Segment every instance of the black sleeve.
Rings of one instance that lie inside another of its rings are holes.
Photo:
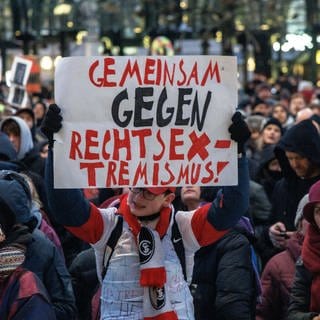
[[[216,287],[216,297],[215,306],[217,319],[240,320],[252,320],[254,309],[256,299],[255,280],[255,276],[252,265],[250,243],[242,234],[237,234],[233,236],[223,248],[222,254],[218,252]]]
[[[288,310],[288,315],[287,320],[307,320],[311,319],[319,314],[309,311],[310,297],[310,293],[312,280],[312,276],[310,272],[306,269],[302,263],[301,259],[299,259],[296,265],[296,272],[291,291]]]

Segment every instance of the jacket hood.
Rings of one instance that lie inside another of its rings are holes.
[[[31,200],[25,191],[20,183],[15,180],[8,180],[0,179],[0,200],[4,202],[16,216],[16,221],[23,224],[29,222],[32,217],[30,205],[31,205]]]
[[[1,160],[8,161],[16,160],[17,158],[17,153],[13,145],[6,134],[2,132],[0,132],[0,156]]]
[[[17,155],[17,159],[20,160],[24,158],[27,152],[28,153],[34,146],[31,131],[26,122],[21,118],[15,116],[11,116],[4,119],[1,124],[1,132],[3,127],[6,122],[7,121],[11,119],[17,123],[20,129],[20,140],[21,138],[20,144],[20,148]]]
[[[267,145],[261,152],[261,158],[260,162],[259,169],[263,169],[263,168],[267,167],[267,166],[272,160],[276,158],[276,156],[274,152],[275,146],[275,145],[270,144],[272,145]]]
[[[249,218],[245,216],[241,216],[239,220],[235,226],[234,225],[234,229],[241,233],[247,237],[249,241],[253,241],[254,237],[254,229],[251,222]]]

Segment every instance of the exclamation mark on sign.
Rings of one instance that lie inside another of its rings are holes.
[[[220,149],[226,149],[230,148],[231,144],[231,140],[217,140],[214,146],[215,148]],[[218,161],[217,164],[217,171],[216,169],[217,174],[215,179],[214,180],[215,184],[216,183],[219,181],[219,175],[224,168],[229,164],[229,161]]]

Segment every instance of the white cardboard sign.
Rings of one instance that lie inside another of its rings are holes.
[[[61,59],[56,69],[55,80],[55,101],[62,110],[63,128],[55,135],[54,158],[55,188],[119,187],[130,186],[144,187],[169,185],[173,186],[196,185],[204,186],[237,184],[237,159],[236,144],[231,139],[228,131],[237,101],[237,65],[235,57],[213,56],[148,56],[142,57],[123,56],[119,57],[71,57]]]

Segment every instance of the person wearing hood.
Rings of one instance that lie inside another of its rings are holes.
[[[278,144],[274,151],[281,167],[283,178],[278,181],[275,186],[272,199],[272,208],[271,225],[269,228],[267,236],[272,243],[274,249],[270,251],[271,256],[278,251],[285,249],[287,240],[291,237],[292,233],[295,229],[294,222],[295,215],[299,202],[313,184],[320,179],[320,143],[318,127],[311,119],[306,119],[295,125],[287,131]]]
[[[31,131],[32,135],[33,141],[35,145],[42,141],[46,140],[46,138],[41,132],[37,124],[34,111],[33,109],[26,107],[27,108],[22,108],[18,109],[14,115],[19,117],[25,120]]]
[[[51,222],[47,214],[43,210],[43,204],[42,204],[34,183],[32,179],[28,174],[28,172],[22,172],[18,174],[20,174],[22,178],[24,178],[28,184],[30,190],[31,196],[31,214],[36,217],[37,221],[36,227],[44,233],[48,238],[55,245],[63,258],[64,254],[60,240],[56,232],[52,226]],[[1,172],[0,175],[1,177]]]
[[[27,170],[31,170],[38,173],[42,176],[44,176],[45,159],[41,158],[38,149],[34,147],[31,131],[26,122],[21,118],[17,116],[12,116],[4,119],[1,123],[0,127],[0,131],[4,132],[9,138],[17,153],[17,159],[21,165],[23,167]]]
[[[13,171],[0,170],[0,198],[13,213],[17,222],[27,227],[31,234],[31,241],[27,243],[25,259],[22,265],[25,269],[29,270],[35,273],[43,283],[50,297],[57,320],[69,320],[76,319],[77,309],[76,311],[74,294],[72,289],[71,278],[64,261],[63,258],[56,247],[41,231],[36,228],[38,221],[36,217],[31,212],[32,200],[28,183],[21,175]]]
[[[18,171],[20,170],[20,165],[16,162],[17,158],[17,152],[13,145],[6,134],[0,131],[0,170],[5,170],[3,169]]]
[[[296,264],[296,269],[295,276],[291,290],[287,318],[289,320],[303,320],[305,319],[320,320],[320,245],[320,181],[318,181],[311,186],[309,193],[309,200],[303,209],[303,216],[309,223],[302,246],[301,257]]]
[[[269,145],[262,151],[261,155],[261,159],[258,167],[256,176],[254,177],[254,181],[255,181],[263,186],[266,193],[268,197],[269,201],[272,201],[272,195],[275,185],[282,177],[281,168],[278,160],[274,152],[275,145]]]

